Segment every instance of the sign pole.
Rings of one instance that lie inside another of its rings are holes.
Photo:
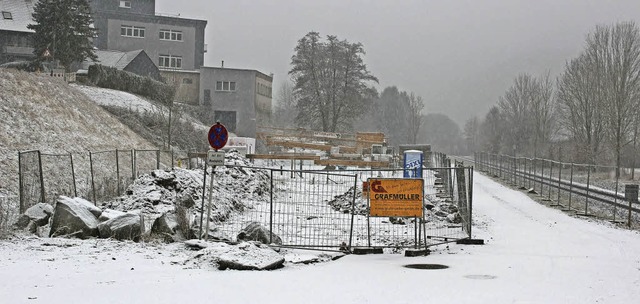
[[[209,188],[209,195],[207,207],[207,218],[205,232],[205,241],[207,241],[209,236],[209,226],[211,210],[211,207],[213,195],[213,181],[215,173],[216,165],[212,166],[212,171],[210,179]]]
[[[198,238],[200,241],[202,238],[203,227],[204,209],[204,203],[206,191],[206,185],[207,167],[208,163],[205,163],[204,173],[202,191],[202,199],[200,215],[199,233]],[[190,159],[189,162],[191,162]]]
[[[211,127],[208,134],[208,141],[213,151],[209,150],[207,157],[207,164],[211,166],[212,170],[209,187],[209,195],[207,207],[207,218],[205,236],[205,241],[208,240],[209,232],[212,200],[213,198],[213,178],[215,174],[216,165],[224,165],[224,159],[225,153],[217,151],[226,145],[228,138],[228,131],[220,122],[216,122],[216,124]],[[206,170],[205,175],[206,177]]]

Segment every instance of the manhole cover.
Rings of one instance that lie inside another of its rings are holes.
[[[433,270],[444,269],[449,268],[449,266],[438,264],[407,264],[409,265],[404,265],[404,267],[414,269]]]
[[[497,277],[498,276],[488,275],[467,275],[464,277],[470,279],[483,280],[487,280],[496,279]]]

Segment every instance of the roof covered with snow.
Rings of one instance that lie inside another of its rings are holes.
[[[33,6],[36,1],[32,0],[0,0],[0,30],[22,32],[33,32],[33,30],[28,29],[26,25],[33,23],[32,13],[33,15]]]
[[[97,56],[97,62],[105,66],[113,67],[122,70],[128,66],[139,54],[145,52],[142,50],[138,50],[126,52],[109,50],[96,50],[95,52]],[[90,65],[91,63],[87,62],[84,64]]]

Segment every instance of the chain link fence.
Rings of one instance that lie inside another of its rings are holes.
[[[28,208],[40,202],[52,203],[61,195],[79,197],[89,200],[95,203],[122,195],[127,186],[139,175],[160,168],[161,160],[161,150],[113,150],[82,153],[54,154],[43,153],[38,150],[19,152],[19,212],[23,213]]]

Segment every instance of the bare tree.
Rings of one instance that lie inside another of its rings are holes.
[[[638,100],[640,96],[640,31],[634,22],[623,22],[610,26],[598,26],[595,31],[587,37],[587,56],[591,56],[604,73],[600,83],[606,102],[607,133],[616,159],[617,174],[619,177],[620,157],[622,148],[630,142],[629,138],[633,127],[635,109],[638,105]]]
[[[555,109],[553,91],[553,85],[548,75],[538,78],[532,76],[528,74],[522,74],[517,76],[512,85],[499,100],[498,105],[501,114],[504,119],[504,125],[507,135],[504,139],[505,148],[511,148],[516,152],[533,151],[533,155],[536,156],[542,151],[546,151],[546,146],[550,143],[554,122],[554,113]]]
[[[532,130],[531,117],[531,111],[532,101],[535,97],[535,79],[531,76],[527,74],[521,74],[515,78],[513,85],[505,92],[504,96],[500,97],[498,104],[499,112],[503,120],[506,135],[502,142],[508,146],[514,146],[517,152],[532,151],[529,144]],[[485,119],[485,123],[492,123],[490,122]]]
[[[501,149],[503,145],[503,131],[505,127],[505,121],[499,107],[493,106],[489,111],[486,116],[481,126],[482,146],[483,149],[491,153],[500,153]]]
[[[286,81],[281,83],[278,89],[275,100],[276,102],[274,112],[274,126],[286,128],[293,127],[295,124],[295,117],[297,116],[298,112],[296,107],[297,103],[293,89],[294,89],[293,85],[290,81]]]
[[[417,143],[418,134],[420,130],[422,119],[422,111],[424,108],[424,103],[422,97],[418,96],[411,92],[406,100],[408,101],[408,109],[409,111],[407,119],[409,135],[409,143],[413,144]]]
[[[480,137],[480,123],[475,115],[474,117],[467,120],[465,124],[463,132],[464,134],[464,138],[466,142],[468,152],[476,152],[479,147]]]
[[[535,151],[539,150],[546,151],[555,130],[555,112],[556,108],[555,104],[554,87],[553,83],[550,78],[548,71],[547,74],[539,78],[534,78],[533,94],[530,107],[531,114],[530,119],[531,126],[530,127],[533,131],[533,140],[532,144]]]
[[[605,137],[605,122],[604,118],[605,104],[602,94],[602,89],[599,83],[603,76],[601,69],[593,57],[584,54],[566,64],[565,70],[558,80],[557,84],[558,114],[558,121],[562,129],[566,131],[576,144],[579,157],[578,161],[585,161],[589,163],[596,163],[596,156],[600,153]]]

